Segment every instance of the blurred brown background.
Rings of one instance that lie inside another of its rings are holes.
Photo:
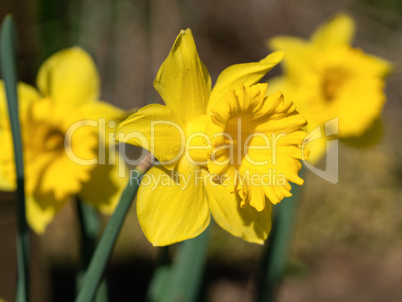
[[[318,0],[225,0],[208,1],[150,0],[75,0],[71,1],[51,0],[9,0],[0,2],[0,18],[10,12],[14,14],[19,32],[19,46],[18,61],[20,80],[34,85],[36,71],[43,60],[57,50],[79,44],[93,55],[102,77],[102,99],[126,109],[162,101],[151,86],[157,70],[168,53],[180,29],[190,27],[193,31],[200,56],[209,70],[214,81],[221,70],[232,64],[260,60],[268,53],[264,41],[277,34],[295,35],[306,38],[321,23],[335,12],[343,11],[352,15],[357,23],[357,36],[354,44],[368,52],[382,57],[394,62],[394,71],[387,84],[388,101],[382,116],[384,131],[382,139],[374,147],[357,149],[344,144],[340,145],[339,184],[333,185],[307,171],[297,215],[286,277],[280,288],[278,302],[307,301],[402,301],[402,192],[400,184],[402,177],[402,108],[401,104],[402,90],[400,70],[402,47],[402,2],[397,0],[364,0],[342,1]],[[74,274],[79,265],[79,235],[74,205],[68,205],[57,217],[42,238],[32,234],[32,301],[71,301],[74,296]],[[206,301],[251,301],[262,247],[246,243],[214,227],[205,280],[206,296],[199,299]],[[133,207],[120,237],[107,273],[110,294],[116,302],[123,299],[142,300],[159,251],[146,241],[139,227]],[[13,301],[15,281],[15,224],[13,194],[0,194],[0,297]],[[281,71],[278,66],[269,75],[276,75]],[[134,288],[138,296],[128,296]]]

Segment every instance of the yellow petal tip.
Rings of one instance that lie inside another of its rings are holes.
[[[285,54],[283,50],[278,50],[271,53],[266,57],[259,62],[265,64],[270,64],[275,65],[279,63],[283,60]]]

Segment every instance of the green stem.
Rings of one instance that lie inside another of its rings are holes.
[[[171,262],[169,256],[169,246],[160,248],[159,257],[157,267],[154,272],[152,279],[148,287],[146,299],[147,302],[152,302],[156,301],[168,291],[170,273],[171,271]]]
[[[87,270],[96,247],[97,236],[99,229],[99,218],[98,214],[95,209],[77,199],[77,211],[80,224],[81,236],[81,255],[83,264],[83,268],[77,275],[76,285],[79,290],[82,285],[86,270]],[[105,278],[103,278],[97,292],[96,296],[95,301],[100,302],[108,302],[108,296],[107,283]]]
[[[139,182],[130,182],[127,185],[113,214],[109,221],[99,242],[88,268],[87,272],[86,272],[83,285],[77,297],[76,302],[88,302],[93,301],[94,297],[103,275],[108,260],[118,236],[122,225],[138,189]],[[139,180],[142,176],[141,172],[135,171],[133,177]]]
[[[295,210],[297,205],[297,197],[301,187],[295,185],[292,191],[293,196],[287,198],[274,207],[274,222],[267,248],[265,252],[261,263],[263,273],[261,281],[258,288],[258,302],[270,302],[275,301],[275,298],[278,284],[283,275],[287,259],[289,242],[292,230]]]
[[[8,108],[13,139],[14,150],[16,171],[17,187],[17,202],[18,224],[17,247],[17,258],[18,276],[16,297],[16,301],[29,301],[29,236],[26,218],[23,161],[22,144],[18,111],[17,77],[16,72],[15,58],[16,38],[17,36],[14,22],[11,15],[7,15],[2,23],[0,40],[1,46],[0,52],[2,72],[5,86]]]
[[[210,226],[204,232],[197,237],[181,243],[174,263],[173,263],[169,277],[169,285],[166,292],[161,295],[157,301],[170,302],[178,301],[185,302],[191,302],[195,301],[201,284],[208,249]]]

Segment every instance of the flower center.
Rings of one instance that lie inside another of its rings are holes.
[[[228,190],[232,193],[243,191],[243,186],[237,181],[242,173],[241,169],[242,165],[249,155],[249,148],[256,135],[255,131],[261,117],[262,108],[264,103],[266,86],[265,84],[259,84],[251,87],[240,86],[234,90],[229,92],[223,100],[215,105],[211,110],[211,117],[212,121],[208,126],[206,132],[210,135],[212,148],[208,155],[209,159],[208,168],[211,174],[219,176],[217,182],[226,186]],[[270,147],[265,145],[266,152]]]
[[[340,91],[341,91],[343,84],[347,81],[348,73],[345,71],[340,69],[332,68],[328,68],[328,69],[324,71],[322,78],[321,88],[324,98],[327,102],[331,102],[338,97]]]
[[[42,99],[32,103],[26,113],[22,115],[21,122],[23,132],[24,152],[24,160],[26,164],[27,192],[36,192],[43,195],[51,194],[58,200],[63,200],[69,196],[76,193],[80,190],[82,182],[88,181],[91,170],[95,167],[93,164],[81,164],[88,160],[96,158],[95,150],[98,143],[97,137],[92,126],[78,124],[82,118],[82,113],[78,110],[68,105],[59,104],[54,102],[49,99]],[[56,181],[56,179],[63,179],[63,181]]]
[[[57,129],[49,129],[49,131],[45,134],[44,143],[44,149],[47,151],[52,151],[56,152],[63,151],[64,149],[64,144],[65,136],[63,132],[61,130]]]

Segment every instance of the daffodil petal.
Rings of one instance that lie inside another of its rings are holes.
[[[13,148],[12,141],[12,135],[11,130],[9,125],[4,125],[2,129],[0,126],[0,139],[1,143],[0,162],[0,191],[14,191],[16,188],[15,163]]]
[[[100,145],[104,144],[105,148],[109,148],[109,144],[115,146],[114,136],[114,132],[116,128],[117,124],[121,122],[129,116],[129,114],[123,110],[105,102],[97,101],[99,102],[94,102],[87,105],[82,108],[83,112],[87,119],[95,121],[97,123],[98,135],[100,141]]]
[[[68,201],[68,199],[61,201],[57,201],[49,195],[43,196],[26,195],[26,200],[27,220],[30,227],[38,234],[43,234],[45,231],[48,224],[52,221],[54,217],[62,208]]]
[[[310,61],[314,54],[312,53],[310,44],[307,41],[300,38],[288,36],[276,36],[268,41],[268,47],[274,50],[280,50],[284,51],[285,55],[285,59],[283,63],[286,74],[292,77],[297,77],[305,71]]]
[[[40,96],[38,92],[33,86],[23,83],[24,82],[19,82],[17,88],[18,95],[19,109],[20,112],[25,112],[28,108],[31,103],[36,101],[39,100]]]
[[[109,103],[101,101],[91,103],[87,104],[81,109],[84,114],[86,118],[91,119],[99,120],[100,119],[105,119],[107,123],[108,121],[120,122],[129,115],[123,110]]]
[[[169,107],[156,104],[152,104],[144,107],[121,123],[117,126],[115,134],[115,139],[120,142],[127,143],[145,148],[150,152],[166,167],[171,169],[175,166],[184,152],[185,144],[185,134],[183,129],[182,122],[178,117]]]
[[[45,97],[49,97],[56,102],[66,102],[74,106],[79,106],[91,101],[95,101],[99,98],[100,88],[100,82],[99,75],[94,62],[88,53],[78,47],[75,47],[63,50],[56,53],[47,59],[40,67],[37,78],[37,85],[40,91]]]
[[[245,86],[250,86],[257,83],[261,78],[283,59],[284,51],[278,51],[270,54],[265,58],[258,62],[240,64],[232,65],[221,72],[212,91],[208,105],[208,112],[217,102],[223,98],[228,91],[237,88],[241,83]]]
[[[393,68],[393,67],[392,63],[386,60],[376,56],[370,55],[367,56],[372,59],[375,66],[378,71],[378,73],[380,77],[384,77],[388,75],[392,72]]]
[[[149,241],[155,246],[164,246],[195,237],[204,231],[210,222],[210,214],[204,186],[195,180],[197,176],[195,170],[187,162],[184,167],[176,171],[169,171],[159,166],[151,168],[142,180],[137,197],[137,214],[141,228]]]
[[[339,13],[323,24],[313,33],[311,37],[311,41],[315,47],[319,49],[323,49],[333,47],[343,47],[351,44],[355,34],[355,24],[353,19],[349,16],[343,13]]]
[[[12,173],[14,181],[10,181],[10,177],[5,177],[4,161],[14,161],[14,157],[12,143],[12,136],[9,121],[7,104],[5,87],[4,86],[4,82],[0,80],[0,135],[2,143],[0,159],[4,164],[0,164],[0,190],[7,191],[12,191],[16,189],[14,163],[12,167],[12,171],[7,171]],[[39,100],[39,94],[35,88],[22,82],[18,82],[17,90],[19,101],[19,109],[20,115],[25,115],[31,103]]]
[[[4,176],[2,169],[2,167],[0,164],[0,191],[12,191],[16,190],[16,184],[11,182],[5,177]]]
[[[39,100],[39,94],[35,88],[25,83],[19,82],[17,87],[19,110],[22,113],[26,112],[27,109],[32,102]],[[5,122],[8,121],[8,114],[6,94],[4,83],[1,79],[0,82],[0,128],[5,126]]]
[[[154,82],[154,87],[159,93],[166,105],[176,113],[181,115],[185,121],[191,121],[201,115],[205,114],[207,103],[211,89],[211,81],[209,73],[199,57],[191,30],[187,29],[180,32],[168,56],[161,66]]]
[[[101,149],[98,153],[98,164],[91,173],[90,180],[83,184],[82,190],[79,194],[81,200],[95,207],[101,212],[105,214],[112,214],[120,198],[120,196],[127,184],[130,176],[128,168],[123,158],[116,147],[116,142],[112,140],[114,128],[118,122],[128,116],[124,111],[105,102],[95,102],[87,105],[83,109],[86,116],[90,118],[95,119],[99,122],[99,145]]]
[[[259,212],[247,203],[244,207],[240,207],[241,200],[238,195],[229,193],[222,185],[213,184],[212,182],[207,182],[206,191],[207,191],[208,203],[214,220],[225,230],[237,237],[239,237],[249,242],[263,244],[268,237],[271,227],[271,220],[272,206],[270,202],[266,202],[266,205],[263,211]]]
[[[106,162],[98,164],[91,173],[91,177],[89,182],[84,183],[81,191],[79,194],[81,201],[91,204],[101,212],[108,215],[112,214],[119,201],[120,197],[128,182],[130,177],[130,173],[124,161],[123,157],[119,154],[118,150],[114,150],[114,154],[110,154],[110,152],[106,151]],[[108,161],[113,160],[113,163]]]
[[[292,94],[291,96],[292,90],[290,84],[290,83],[285,76],[277,76],[279,77],[270,78],[268,81],[268,87],[266,92],[266,96],[271,95],[279,91],[280,92],[284,95],[285,99],[288,99],[293,100]]]
[[[305,143],[304,148],[308,149],[309,151],[308,163],[312,165],[314,165],[321,160],[321,159],[325,154],[327,151],[327,141],[328,141],[325,135],[319,135],[318,132],[311,132],[309,141]]]

